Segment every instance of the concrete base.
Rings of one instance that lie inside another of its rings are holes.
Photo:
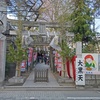
[[[70,78],[66,77],[65,78],[63,77],[58,77],[58,81],[57,79],[59,85],[62,86],[72,87],[70,88],[75,87],[74,81]]]
[[[85,89],[85,86],[81,85],[79,86],[80,85],[76,85],[76,88],[79,89]]]
[[[66,78],[62,77],[58,77],[58,82],[61,83],[73,83],[73,80],[69,78],[65,77]]]
[[[15,76],[11,78],[7,81],[11,84],[13,84],[16,83],[14,84],[19,83],[24,83],[25,81],[25,77],[19,76],[21,77],[15,77]]]

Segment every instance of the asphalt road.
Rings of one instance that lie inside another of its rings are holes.
[[[73,90],[75,91],[70,90],[72,91],[24,91],[26,90],[22,91],[17,91],[19,90],[15,91],[1,90],[0,93],[0,100],[100,100],[100,91],[91,91],[93,90],[88,91],[84,91],[80,90],[77,91]]]

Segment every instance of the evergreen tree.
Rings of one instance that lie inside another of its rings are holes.
[[[74,9],[70,17],[71,22],[72,20],[72,25],[71,30],[75,35],[75,41],[82,41],[83,39],[83,41],[87,38],[85,37],[89,37],[87,41],[89,41],[92,37],[94,35],[91,29],[91,25],[93,20],[93,15],[92,17],[93,12],[92,8],[89,7],[86,1],[87,0],[71,0],[74,2],[73,6],[74,4]]]
[[[62,59],[62,65],[63,63],[62,72],[62,77],[66,77],[66,62],[71,60],[74,55],[74,53],[72,49],[70,48],[69,47],[66,41],[66,39],[62,39],[60,43],[59,44],[59,45],[61,49],[62,50],[57,52],[60,54],[60,55]]]
[[[21,39],[21,37],[19,36],[17,36],[15,42],[14,43],[16,47],[15,49],[13,45],[14,44],[10,44],[8,50],[9,50],[7,54],[7,62],[12,62],[16,63],[16,75],[14,76],[20,76],[21,71],[20,73],[21,69],[20,66],[21,68],[21,63],[22,61],[27,59],[27,52],[25,48],[22,48]]]
[[[17,35],[15,41],[14,42],[15,48],[12,43],[10,44],[8,50],[9,50],[7,54],[7,62],[11,62],[12,64],[12,62],[16,63],[16,71],[15,75],[16,77],[20,76],[21,72],[21,64],[23,60],[27,60],[27,48],[23,48],[22,45],[22,23],[21,19],[19,19],[17,25],[17,32],[16,30]]]

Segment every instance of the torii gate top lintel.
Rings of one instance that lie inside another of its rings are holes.
[[[59,28],[60,26],[61,25],[57,22],[44,22],[40,21],[42,22],[32,21],[22,21],[23,25],[23,26],[28,27],[39,27],[40,25],[43,26],[50,28]],[[15,25],[15,23],[19,20],[15,20],[9,19],[7,20],[12,24],[10,25]],[[65,24],[67,25],[69,24]],[[69,27],[70,26],[68,26],[68,27]]]

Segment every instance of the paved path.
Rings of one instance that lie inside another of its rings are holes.
[[[45,65],[44,63],[40,63],[36,65],[36,68],[40,68],[38,69],[44,68],[48,68],[49,70],[49,82],[35,82],[34,84],[34,71],[32,71],[26,81],[23,85],[23,87],[58,87],[59,85],[56,80],[51,71],[49,67],[49,65]]]

